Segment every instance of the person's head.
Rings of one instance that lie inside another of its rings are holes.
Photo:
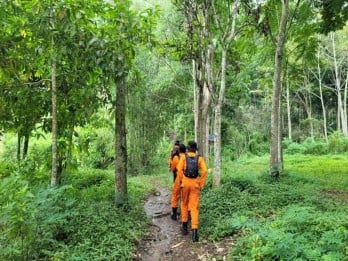
[[[180,145],[180,141],[178,140],[177,139],[174,143],[174,146],[179,146]]]
[[[188,151],[192,152],[196,152],[197,150],[197,143],[194,141],[189,141],[187,148]]]
[[[181,153],[185,153],[186,151],[186,146],[185,145],[181,143],[179,146],[179,152]]]

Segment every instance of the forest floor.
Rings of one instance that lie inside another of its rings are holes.
[[[134,256],[134,261],[167,261],[172,260],[176,261],[199,260],[227,260],[229,249],[234,245],[234,238],[227,238],[218,242],[212,242],[200,237],[199,242],[193,243],[191,239],[191,232],[187,235],[182,235],[180,229],[181,221],[175,221],[171,219],[171,209],[170,205],[171,191],[161,185],[155,183],[156,191],[153,195],[149,196],[144,203],[144,208],[147,214],[152,220],[151,227],[153,228],[142,238],[137,251]]]

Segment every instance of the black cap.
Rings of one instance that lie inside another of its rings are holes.
[[[188,151],[196,151],[197,149],[197,143],[194,141],[189,141],[187,148]]]
[[[186,146],[185,145],[181,143],[179,146],[179,150],[181,153],[185,153],[186,151]]]

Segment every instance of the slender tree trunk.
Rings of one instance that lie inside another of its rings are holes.
[[[310,129],[310,136],[313,141],[314,137],[314,132],[312,116],[312,109],[311,94],[309,88],[309,78],[307,74],[304,78],[304,85],[305,89],[304,96],[304,103],[305,109],[309,123]]]
[[[219,95],[217,104],[215,105],[214,132],[215,139],[214,144],[214,167],[213,186],[217,188],[220,184],[221,178],[221,113],[222,109],[221,109],[223,101],[225,89],[226,87],[226,68],[227,52],[226,48],[223,48],[222,52],[221,65],[221,74],[220,93]]]
[[[52,90],[51,89],[52,95],[52,165],[51,182],[51,186],[56,186],[57,184],[57,172],[58,174],[57,167],[57,134],[58,130],[57,117],[57,95],[56,74],[56,63],[57,62],[53,61],[52,66],[51,78]],[[52,39],[52,45],[54,48],[54,42]]]
[[[21,131],[18,131],[17,136],[17,162],[20,163],[21,159],[21,140],[22,138]]]
[[[270,158],[270,175],[275,177],[279,176],[280,172],[282,168],[281,153],[281,124],[280,120],[281,104],[281,74],[282,66],[283,50],[285,42],[286,34],[286,30],[288,11],[288,7],[289,3],[288,0],[282,0],[282,12],[278,37],[277,42],[275,57],[275,70],[273,84],[272,103],[271,126],[271,135]]]
[[[205,64],[201,62],[199,70],[196,66],[196,83],[197,89],[196,87],[197,93],[196,91],[197,105],[197,140],[199,152],[201,156],[206,157],[208,154],[208,141],[207,126],[209,106],[210,106],[211,95],[207,85],[206,78],[206,71]]]
[[[209,114],[211,102],[212,93],[214,89],[214,75],[213,70],[214,48],[213,44],[209,44],[207,49],[206,60],[205,58],[205,63],[206,69],[205,67],[206,76],[204,92],[204,113],[206,113],[205,129],[205,133],[203,137],[202,138],[204,139],[204,143],[203,154],[207,161],[208,163],[209,161],[209,141],[208,143],[209,131],[210,127]]]
[[[236,0],[233,6],[233,9],[229,18],[230,22],[224,32],[221,32],[221,42],[222,46],[221,61],[221,70],[220,87],[217,100],[215,103],[214,112],[214,134],[215,138],[214,145],[214,167],[213,186],[217,187],[220,185],[221,177],[221,122],[222,108],[225,94],[226,84],[227,58],[227,53],[228,49],[236,34],[236,23],[240,2],[239,0]],[[215,20],[217,21],[219,15],[215,14]]]
[[[52,116],[52,159],[51,182],[51,186],[53,187],[57,185],[58,179],[58,174],[57,163],[58,155],[57,143],[58,131],[57,108],[57,84],[56,80],[57,74],[57,69],[56,58],[54,57],[52,58],[51,71],[51,82]],[[51,45],[52,50],[55,51],[56,46],[54,38],[53,29],[54,31],[55,27],[53,16],[53,6],[51,6],[51,28],[52,32]]]
[[[322,88],[321,68],[320,65],[320,50],[318,50],[318,62],[317,64],[318,80],[320,94],[320,98],[322,110],[323,118],[323,130],[326,143],[328,143],[327,125],[326,112],[323,95]]]
[[[178,1],[178,6],[185,16],[187,24],[187,33],[189,40],[189,45],[188,47],[193,58],[193,76],[195,91],[195,99],[196,99],[194,108],[195,114],[195,138],[197,142],[200,155],[205,157],[209,154],[208,145],[208,136],[206,127],[208,123],[208,115],[211,97],[211,92],[209,84],[209,70],[212,65],[212,60],[210,60],[209,47],[206,43],[210,41],[211,7],[212,1],[206,0],[202,2],[198,1]],[[198,43],[196,36],[201,40]]]
[[[198,138],[198,123],[199,109],[199,105],[197,95],[199,90],[197,86],[197,80],[198,82],[197,75],[196,63],[194,59],[192,61],[192,69],[193,85],[194,103],[193,107],[194,115],[194,135],[196,142]]]
[[[308,110],[309,108],[308,114],[308,118],[310,122],[310,131],[311,139],[314,140],[314,129],[313,125],[312,110],[312,105],[310,93],[308,93],[308,104],[309,102]]]
[[[292,138],[292,132],[291,115],[291,111],[290,98],[290,94],[289,79],[287,79],[286,94],[287,113],[288,132],[288,138],[291,142]]]
[[[27,133],[24,135],[24,139],[23,152],[23,159],[25,159],[27,157],[29,145],[29,141],[30,137],[29,133]]]
[[[348,136],[348,132],[347,119],[346,121],[347,115],[345,114],[344,107],[344,103],[342,102],[341,89],[341,81],[340,74],[336,57],[335,39],[334,34],[335,33],[331,33],[332,46],[333,50],[333,54],[335,73],[335,82],[337,94],[337,102],[338,100],[337,108],[338,130],[340,130],[341,129],[344,136]]]
[[[127,201],[127,158],[126,129],[126,94],[127,90],[126,85],[126,75],[122,75],[121,77],[116,77],[116,93],[115,116],[115,205],[118,206],[124,205]]]
[[[67,155],[66,162],[64,167],[65,169],[69,167],[72,161],[72,156],[73,142],[73,138],[75,122],[74,117],[73,118],[73,119],[70,124],[71,124],[70,129],[68,135],[68,142]]]

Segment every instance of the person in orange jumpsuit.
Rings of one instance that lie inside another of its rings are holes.
[[[187,152],[183,158],[179,162],[177,168],[178,172],[177,177],[179,184],[181,183],[181,217],[182,225],[181,230],[184,235],[188,234],[188,226],[189,210],[190,212],[191,220],[192,238],[193,242],[198,242],[198,236],[199,214],[199,203],[200,193],[201,189],[205,186],[207,173],[207,169],[206,164],[203,157],[198,155],[197,150],[197,143],[194,141],[189,141],[187,148]],[[190,176],[188,171],[186,167],[188,165],[186,160],[191,160],[187,157],[193,157],[198,156],[197,168],[199,172],[197,177]]]
[[[176,178],[173,185],[172,191],[171,202],[172,212],[171,217],[173,220],[177,220],[178,212],[178,204],[180,197],[180,186],[181,184],[177,177]],[[179,155],[174,157],[172,161],[171,168],[171,169],[174,173],[174,169],[177,173],[177,167],[179,163],[179,161],[185,158],[186,147],[184,144],[180,143],[179,148]]]
[[[173,165],[174,154],[175,155],[174,151],[179,151],[180,140],[176,140],[173,147],[170,151],[169,160],[169,171],[173,172],[173,182],[175,182],[176,177],[177,173],[176,168],[175,168],[171,165]]]

